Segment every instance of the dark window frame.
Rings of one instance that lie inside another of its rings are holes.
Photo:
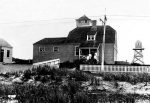
[[[7,58],[11,57],[10,56],[10,50],[7,50]]]
[[[79,56],[79,46],[75,46],[75,56]],[[77,48],[78,48],[78,49],[77,50]]]
[[[46,47],[43,46],[39,47],[39,52],[45,52],[45,48]]]
[[[58,46],[54,46],[53,48],[53,52],[59,52],[59,47]]]

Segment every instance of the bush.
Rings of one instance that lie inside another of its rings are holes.
[[[42,84],[38,85],[24,84],[22,85],[15,85],[15,92],[17,97],[16,97],[19,102],[20,103],[44,103],[42,102],[47,103],[67,103],[68,99],[68,98],[67,94],[65,94],[58,90],[57,86],[53,86]]]
[[[75,103],[90,103],[89,98],[87,94],[83,92],[77,92],[75,95]]]
[[[70,73],[69,75],[69,79],[70,79],[74,78],[76,82],[77,81],[85,81],[89,80],[89,79],[88,75],[81,71],[76,70],[76,71]]]
[[[74,68],[74,63],[69,61],[65,61],[67,62],[60,63],[60,68]]]
[[[138,73],[140,74],[136,73],[138,74],[132,73],[101,73],[98,75],[102,76],[105,81],[115,81],[128,82],[132,84],[140,83],[145,82],[150,82],[150,75],[146,73]]]

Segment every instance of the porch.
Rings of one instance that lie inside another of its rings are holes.
[[[97,61],[98,63],[100,61],[99,56],[99,49],[95,47],[89,47],[85,48],[79,48],[79,59],[83,59],[88,60],[92,59]]]

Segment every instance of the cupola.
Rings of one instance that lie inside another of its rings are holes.
[[[91,26],[91,19],[90,19],[85,15],[84,15],[78,19],[76,19],[76,26],[79,27]]]

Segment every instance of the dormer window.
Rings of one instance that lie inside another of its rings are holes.
[[[87,41],[94,41],[95,39],[95,35],[87,35]]]

